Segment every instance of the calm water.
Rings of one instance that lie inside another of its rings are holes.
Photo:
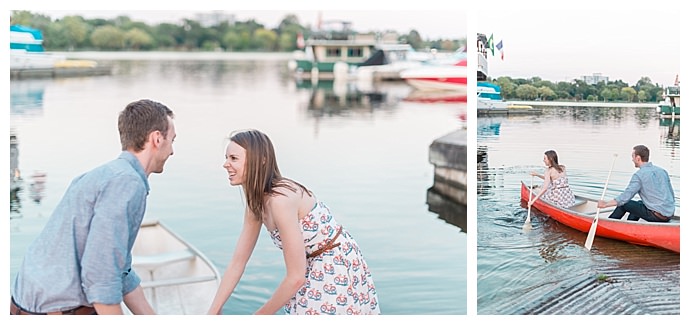
[[[213,54],[192,55],[146,54],[143,58],[124,53],[126,59],[97,57],[114,65],[114,75],[48,80],[11,81],[11,103],[10,126],[18,138],[19,166],[24,182],[18,192],[10,197],[10,278],[14,276],[26,247],[41,229],[72,178],[119,155],[116,115],[127,103],[140,98],[150,98],[168,105],[176,114],[177,137],[174,156],[169,159],[164,173],[151,175],[147,218],[160,219],[211,258],[222,272],[230,259],[242,224],[243,205],[240,190],[229,186],[223,165],[225,138],[233,129],[257,128],[267,133],[274,141],[282,173],[307,185],[334,210],[339,221],[347,227],[361,246],[373,273],[382,312],[386,314],[457,315],[467,314],[467,254],[466,231],[430,211],[426,201],[427,191],[433,184],[433,167],[428,160],[428,148],[434,139],[464,127],[465,104],[421,103],[404,100],[412,91],[406,84],[390,83],[370,87],[335,83],[313,87],[307,84],[297,84],[286,72],[287,61],[284,56],[262,55],[229,56]],[[272,243],[266,232],[262,234],[244,277],[224,309],[224,314],[251,314],[268,299],[284,275],[282,254]],[[31,177],[45,173],[44,179]]]
[[[542,116],[479,117],[477,123],[477,147],[486,153],[483,160],[478,155],[477,212],[477,314],[680,314],[680,255],[658,249],[638,246],[596,237],[591,253],[583,246],[587,235],[564,226],[533,209],[532,231],[525,233],[521,230],[526,217],[526,205],[520,203],[520,180],[530,181],[529,171],[543,172],[543,152],[549,149],[557,150],[560,163],[567,166],[570,184],[576,191],[592,197],[600,197],[610,168],[614,165],[606,194],[607,200],[622,192],[635,171],[630,155],[633,145],[646,144],[651,150],[650,161],[669,171],[676,198],[676,215],[680,215],[680,141],[679,120],[674,124],[657,119],[654,109],[546,109]],[[614,281],[603,285],[590,284],[597,274],[609,275]],[[614,153],[619,155],[614,164]],[[543,180],[535,178],[535,184]]]

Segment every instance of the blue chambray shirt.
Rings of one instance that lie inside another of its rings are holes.
[[[626,189],[619,195],[615,199],[619,207],[633,198],[638,193],[642,201],[647,208],[658,212],[666,216],[670,216],[674,215],[675,209],[675,200],[673,188],[667,171],[662,168],[655,166],[650,162],[646,162],[641,165],[638,171],[634,173]]]
[[[40,234],[30,245],[18,272],[11,294],[18,305],[32,312],[46,312],[70,309],[81,305],[104,304],[120,304],[123,300],[123,296],[136,288],[141,280],[131,268],[131,250],[145,213],[146,199],[150,189],[145,171],[135,156],[129,152],[123,150],[118,158],[77,177],[72,182]]]

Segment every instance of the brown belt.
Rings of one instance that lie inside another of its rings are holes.
[[[20,307],[16,304],[12,297],[10,307],[10,315],[97,315],[96,310],[92,307],[85,306],[81,306],[68,310],[55,312],[41,313],[36,313],[28,311]]]
[[[329,240],[327,244],[322,247],[311,253],[307,254],[307,258],[312,258],[320,255],[326,251],[334,248],[339,246],[341,244],[339,243],[334,243],[340,234],[342,230],[342,226],[340,226],[334,237],[330,240]]]
[[[658,212],[651,210],[649,210],[654,216],[663,221],[665,221],[665,222],[670,220],[670,218],[665,216]]]

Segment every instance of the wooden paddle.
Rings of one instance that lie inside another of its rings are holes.
[[[600,209],[597,205],[597,211],[587,237],[586,239],[585,246],[588,250],[591,250],[597,227],[598,223],[598,219],[600,211]],[[610,170],[609,171],[608,176],[600,200],[604,199],[605,194],[609,181],[614,164],[618,154],[614,154],[613,162]]]
[[[530,182],[529,194],[528,205],[527,217],[523,226],[523,230],[527,230],[531,229],[531,206],[529,203],[531,201],[533,188],[533,181],[534,177],[532,174]]]

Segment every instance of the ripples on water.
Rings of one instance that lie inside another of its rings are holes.
[[[635,169],[630,158],[633,145],[646,144],[651,150],[650,161],[666,169],[670,175],[676,198],[676,215],[680,215],[680,150],[679,119],[672,123],[657,118],[653,109],[547,108],[541,116],[479,117],[477,123],[478,169],[477,180],[477,310],[479,314],[680,314],[680,255],[655,248],[638,246],[603,238],[596,238],[591,252],[583,247],[587,234],[567,227],[532,209],[531,231],[522,231],[527,213],[526,203],[520,201],[520,181],[530,182],[529,171],[543,172],[542,154],[549,149],[557,150],[560,164],[566,165],[570,184],[576,192],[595,197],[601,196],[608,173],[613,163],[614,153],[618,153],[605,196],[610,199],[624,190]],[[608,281],[596,280],[600,274],[608,276]],[[534,184],[541,184],[542,180],[535,177]]]
[[[286,56],[240,54],[236,56],[213,54],[145,54],[133,57],[125,53],[95,57],[114,66],[113,76],[59,79],[11,81],[11,106],[10,123],[18,139],[18,165],[24,179],[19,190],[11,192],[10,248],[10,280],[14,276],[27,245],[37,235],[73,177],[117,156],[119,146],[116,121],[117,113],[130,101],[141,98],[159,100],[175,111],[177,135],[174,156],[168,161],[164,175],[151,175],[147,218],[160,219],[206,254],[223,271],[229,260],[241,227],[244,204],[239,190],[228,185],[226,173],[223,169],[225,138],[233,129],[258,128],[272,136],[282,173],[304,183],[326,202],[358,241],[372,270],[382,312],[391,315],[466,314],[466,253],[466,214],[447,214],[448,208],[432,208],[427,202],[428,191],[433,185],[433,166],[429,162],[429,146],[436,138],[464,127],[465,103],[425,103],[406,100],[412,89],[403,83],[383,83],[366,89],[347,83],[297,83],[286,71]],[[252,313],[268,299],[284,274],[283,256],[263,232],[253,256],[235,293],[223,309],[224,314],[246,315]],[[47,175],[39,182],[30,176],[42,171]]]

